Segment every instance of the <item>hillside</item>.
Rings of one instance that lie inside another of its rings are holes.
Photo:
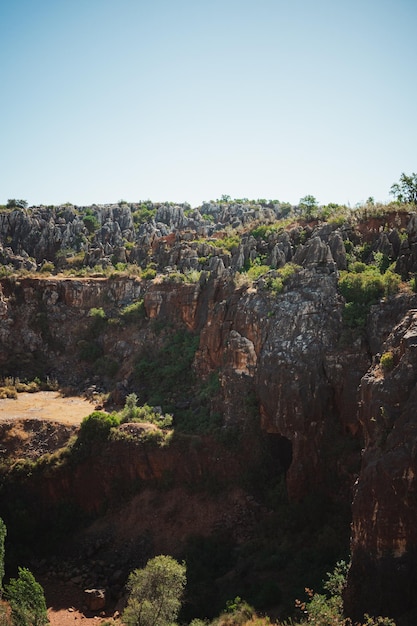
[[[186,205],[141,203],[83,207],[16,207],[0,211],[0,374],[8,385],[17,378],[84,392],[104,408],[120,411],[132,392],[151,407],[140,422],[127,419],[102,438],[81,439],[68,431],[63,447],[25,459],[5,447],[7,429],[3,428],[0,443],[3,447],[0,512],[10,530],[10,569],[22,558],[30,560],[42,574],[57,570],[63,578],[80,578],[79,585],[108,585],[115,603],[121,596],[127,573],[155,554],[168,553],[186,560],[189,567],[189,594],[184,619],[211,616],[238,594],[260,609],[287,615],[305,586],[315,587],[338,559],[351,557],[344,609],[356,620],[365,613],[393,616],[400,626],[415,623],[417,607],[412,582],[416,579],[415,420],[417,369],[416,334],[417,215],[413,204],[366,205],[354,211],[342,206],[296,207],[277,202],[222,199],[194,209]],[[27,438],[37,429],[29,424],[25,429]]]

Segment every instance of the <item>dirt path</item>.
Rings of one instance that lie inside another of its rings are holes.
[[[59,392],[51,391],[42,391],[35,393],[18,393],[17,399],[0,399],[0,419],[30,418],[34,418],[58,421],[67,424],[79,424],[83,418],[90,414],[94,409],[94,404],[84,398],[76,396],[66,397],[61,396]]]

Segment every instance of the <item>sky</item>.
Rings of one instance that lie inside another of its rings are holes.
[[[141,200],[187,202],[194,206],[222,196],[275,199],[296,204],[304,195],[313,194],[321,205],[333,202],[354,206],[371,196],[382,203],[390,200],[389,189],[402,173],[417,172],[417,1],[411,0],[1,0],[0,11],[0,205],[11,198],[24,199],[29,205],[71,203],[82,205]]]

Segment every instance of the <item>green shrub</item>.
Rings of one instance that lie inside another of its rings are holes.
[[[99,307],[100,308],[91,308],[88,315],[91,320],[90,326],[88,330],[88,336],[87,340],[89,341],[93,338],[97,338],[104,329],[107,323],[107,316],[103,308]]]
[[[255,613],[254,609],[247,603],[238,596],[227,602],[225,612],[215,622],[220,626],[242,626],[248,622],[254,617]]]
[[[120,420],[116,415],[107,413],[100,411],[95,411],[83,419],[80,426],[80,430],[78,436],[78,440],[82,442],[91,442],[97,440],[107,440],[109,436],[111,429],[116,427],[120,424]]]
[[[265,286],[274,296],[279,295],[283,291],[285,283],[289,280],[288,279],[299,271],[300,271],[301,267],[293,263],[287,263],[282,267],[274,271],[274,273],[267,277]]]
[[[255,280],[272,269],[269,267],[271,266],[254,263],[250,265],[250,266],[246,273],[249,279],[251,280]]]
[[[130,304],[124,307],[121,312],[121,318],[127,322],[132,323],[140,321],[144,319],[146,314],[143,298]]]
[[[384,353],[383,353],[380,359],[380,364],[383,371],[387,373],[393,369],[394,367],[394,356],[393,352],[389,351],[388,351]]]
[[[123,622],[128,626],[169,626],[174,623],[181,607],[181,602],[186,582],[186,564],[181,564],[171,557],[160,555],[148,561],[144,569],[137,569],[131,572],[127,584],[129,594],[126,608],[123,614]]]
[[[188,283],[194,283],[194,284],[199,282],[201,274],[201,272],[197,270],[189,270],[185,272],[185,281]]]
[[[90,317],[94,319],[100,319],[105,320],[107,316],[103,308],[99,307],[100,308],[91,308],[89,312],[89,317]]]
[[[83,217],[83,222],[87,230],[90,234],[94,233],[99,227],[99,223],[97,219],[94,215],[90,214],[88,214]]]
[[[55,269],[55,267],[53,263],[51,262],[44,262],[40,270],[41,273],[53,273]]]
[[[356,273],[360,273],[364,272],[367,268],[368,267],[364,262],[360,261],[354,261],[354,262],[350,264],[349,269],[351,272]]]
[[[166,433],[159,429],[152,430],[148,430],[143,433],[141,437],[142,442],[152,446],[162,446],[166,441]]]
[[[156,269],[152,267],[148,266],[142,271],[141,276],[143,279],[148,280],[152,280],[156,277],[157,273]]]
[[[339,288],[341,293],[345,298],[347,302],[353,302],[359,304],[371,304],[376,302],[384,295],[384,286],[382,277],[379,272],[371,271],[363,271],[359,273],[355,272],[346,272],[341,272],[341,276],[339,280]]]
[[[339,281],[339,289],[346,301],[346,305],[344,311],[344,321],[349,327],[356,328],[363,328],[371,305],[375,303],[384,296],[389,296],[397,292],[401,281],[400,276],[389,270],[383,274],[374,266],[366,266],[363,269],[363,264],[359,263],[355,263],[353,267],[355,271],[341,271]]]
[[[241,241],[239,235],[229,235],[219,241],[219,245],[227,251],[231,252],[235,250],[239,245]]]
[[[176,271],[178,272],[171,272],[168,274],[164,275],[163,280],[165,282],[170,283],[174,283],[179,284],[186,281],[186,277],[183,273]]]
[[[270,224],[261,224],[257,226],[249,233],[257,239],[262,239],[266,240],[273,234],[281,232],[294,221],[293,218],[284,218]]]
[[[148,205],[142,204],[137,210],[132,213],[133,220],[136,226],[138,225],[152,221],[156,214],[156,209],[152,208],[148,208]]]
[[[120,413],[119,415],[121,423],[132,422],[146,422],[155,424],[160,428],[168,428],[172,426],[172,416],[168,414],[164,415],[157,411],[147,404],[141,406],[137,406],[138,398],[135,393],[132,393],[127,396],[124,409]]]
[[[6,597],[10,604],[14,626],[46,626],[49,622],[47,615],[46,603],[43,590],[40,584],[37,583],[33,575],[28,569],[19,567],[18,570],[18,577],[15,579],[12,578],[6,588]]]

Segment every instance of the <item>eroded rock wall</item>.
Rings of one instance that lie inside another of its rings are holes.
[[[275,294],[264,288],[237,287],[228,276],[204,279],[194,285],[132,279],[22,279],[16,282],[6,278],[2,282],[2,322],[0,336],[0,368],[3,373],[19,375],[31,372],[36,375],[36,367],[65,385],[90,384],[97,378],[88,360],[80,359],[80,352],[94,339],[93,349],[100,348],[99,359],[113,359],[120,367],[115,380],[130,380],[137,354],[147,349],[157,351],[161,338],[155,330],[155,322],[175,329],[181,327],[199,335],[199,346],[192,366],[201,380],[216,372],[220,382],[220,407],[225,425],[234,425],[244,431],[250,421],[260,422],[265,432],[284,438],[292,450],[292,461],[286,469],[290,498],[300,499],[314,489],[329,491],[331,484],[340,473],[340,460],[332,450],[343,447],[346,440],[358,442],[358,425],[354,411],[357,385],[371,362],[361,341],[354,349],[343,344],[342,300],[337,292],[337,277],[332,264],[311,266],[294,274],[288,281],[282,294]],[[126,305],[143,299],[145,314],[143,322],[125,325],[108,323],[101,328],[92,326],[91,309],[102,308],[108,320],[115,320]]]
[[[356,483],[352,510],[353,514],[352,539],[351,544],[352,560],[346,596],[346,606],[350,613],[358,619],[365,610],[374,614],[387,614],[398,618],[400,624],[414,624],[417,613],[417,603],[414,590],[417,579],[417,497],[417,312],[414,297],[406,306],[398,304],[397,313],[403,312],[398,322],[391,330],[372,366],[361,381],[358,417],[363,429],[364,441],[361,470]],[[384,306],[387,316],[392,312],[392,303]],[[390,354],[390,360],[379,358]],[[381,308],[375,315],[381,316]]]

